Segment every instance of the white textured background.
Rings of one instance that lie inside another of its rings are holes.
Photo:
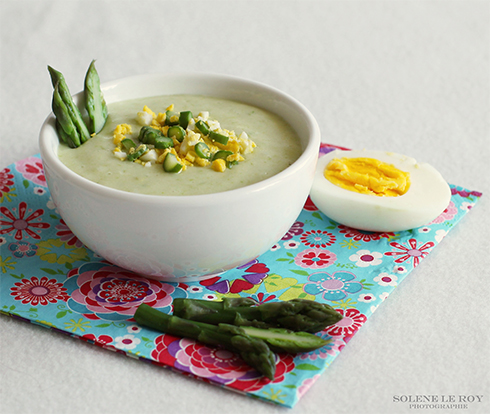
[[[263,414],[289,412],[301,414],[443,412],[437,409],[415,410],[393,400],[394,395],[483,395],[483,402],[470,404],[467,409],[451,412],[490,413],[490,321],[489,163],[490,159],[490,2],[484,1],[47,1],[4,0],[0,2],[0,104],[1,168],[38,152],[37,134],[50,109],[52,88],[46,67],[48,63],[63,72],[73,92],[81,90],[85,71],[93,57],[103,81],[149,72],[216,72],[241,76],[275,86],[302,101],[318,120],[324,141],[347,147],[393,150],[433,164],[450,183],[485,192],[481,201],[372,316],[326,372],[293,410],[276,407],[118,355],[36,326],[0,316],[0,413],[164,413],[179,414],[232,412]]]

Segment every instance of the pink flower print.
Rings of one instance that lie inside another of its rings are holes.
[[[67,303],[71,310],[82,314],[88,318],[98,319],[119,320],[128,319],[133,316],[135,311],[140,304],[144,303],[156,308],[171,308],[172,297],[186,297],[184,289],[188,286],[183,284],[173,285],[146,278],[120,268],[102,263],[87,263],[69,272],[68,276],[73,286],[76,282],[76,288],[72,291],[71,296]]]
[[[447,208],[436,218],[431,222],[427,224],[439,224],[445,222],[443,221],[448,221],[453,219],[457,213],[458,211],[453,201],[450,201],[450,202]]]
[[[405,274],[407,272],[407,268],[401,265],[397,265],[393,267],[393,272],[400,274]]]
[[[358,310],[354,308],[350,308],[346,309],[336,309],[337,312],[341,313],[343,317],[340,321],[335,324],[328,327],[322,332],[326,333],[332,336],[349,336],[349,340],[352,335],[354,335],[367,319],[367,317]]]
[[[307,393],[311,386],[315,383],[318,378],[320,378],[320,374],[316,374],[316,375],[310,378],[306,378],[302,383],[297,389],[297,393],[299,399],[300,398]]]
[[[359,250],[354,254],[349,257],[349,260],[355,262],[356,266],[361,267],[375,266],[382,263],[382,254],[378,252],[371,252],[368,250]]]
[[[199,377],[207,381],[212,381],[243,392],[251,392],[259,390],[271,382],[271,381],[246,364],[239,355],[221,348],[209,347],[195,341],[175,337],[166,334],[155,338],[155,348],[150,355],[156,362],[174,367],[182,371]],[[286,374],[295,368],[293,355],[287,354],[276,354],[276,369],[273,383],[279,383],[283,381]]]
[[[11,295],[14,296],[15,300],[20,300],[24,305],[29,303],[33,306],[41,305],[45,306],[51,303],[55,303],[59,301],[67,301],[69,297],[62,283],[57,282],[56,279],[49,279],[45,276],[40,279],[34,276],[29,279],[23,279],[19,282],[14,283],[14,287],[9,288],[12,292]]]
[[[35,195],[41,196],[45,194],[46,194],[47,190],[45,188],[39,187],[35,187],[33,191]]]
[[[303,290],[310,295],[320,295],[324,300],[335,301],[341,300],[347,297],[348,294],[356,293],[362,290],[363,287],[361,283],[353,280],[357,277],[350,272],[338,271],[331,275],[325,272],[320,272],[312,273],[308,278],[308,282],[303,286]]]
[[[355,241],[361,241],[366,242],[375,241],[379,240],[384,237],[385,238],[393,237],[395,234],[392,232],[386,232],[380,233],[363,231],[356,229],[343,225],[339,225],[339,233],[344,234],[346,238],[351,238]]]
[[[14,176],[9,168],[6,168],[1,171],[0,172],[0,200],[4,201],[3,200],[4,198],[12,189],[13,184],[14,186],[14,182],[13,180]]]
[[[128,334],[127,335],[116,337],[114,340],[115,344],[113,345],[118,349],[127,350],[131,350],[135,348],[141,341],[140,339],[135,337],[134,335]]]
[[[324,248],[331,245],[335,243],[336,239],[336,236],[329,232],[325,231],[315,230],[305,232],[300,239],[302,243],[308,246],[316,248]]]
[[[57,230],[56,234],[60,239],[62,241],[66,243],[67,245],[72,246],[79,248],[83,247],[83,243],[75,236],[66,224],[63,219],[60,219],[60,224],[55,226],[56,230]]]
[[[359,302],[370,303],[375,301],[376,299],[376,297],[371,293],[364,293],[359,295],[358,300]]]
[[[298,221],[294,223],[293,224],[286,234],[282,237],[282,240],[289,240],[293,238],[295,236],[299,235],[303,233],[303,229],[304,223]]]
[[[142,330],[140,326],[136,325],[131,325],[127,327],[128,334],[129,333],[138,333]]]
[[[460,209],[467,212],[471,210],[474,205],[474,203],[464,202],[463,202],[460,207]]]
[[[35,232],[31,229],[45,229],[50,227],[50,224],[40,222],[40,217],[44,214],[44,210],[40,209],[33,212],[27,209],[27,204],[24,202],[20,202],[18,210],[18,217],[15,216],[16,209],[14,207],[11,211],[5,207],[0,207],[0,212],[6,219],[0,218],[0,225],[5,227],[0,229],[0,234],[5,234],[15,232],[14,238],[17,240],[21,240],[24,235],[23,231],[29,236],[37,240],[41,239],[40,234],[39,236],[40,231]],[[31,213],[27,216],[26,218],[26,213]]]
[[[311,249],[307,249],[301,252],[296,256],[294,260],[295,264],[303,268],[307,268],[316,269],[323,268],[327,267],[331,265],[335,262],[337,258],[335,254],[327,250],[316,248]]]
[[[381,286],[391,286],[396,287],[397,285],[398,277],[394,275],[390,275],[390,274],[384,272],[382,273],[381,273],[373,279],[376,282]]]
[[[413,266],[416,267],[420,262],[423,258],[429,254],[428,250],[434,247],[435,243],[431,242],[427,242],[418,248],[416,239],[408,239],[408,247],[405,246],[397,242],[391,242],[389,245],[401,251],[396,251],[386,252],[385,255],[390,256],[400,256],[395,261],[395,263],[402,263],[413,259]]]
[[[288,240],[290,241],[285,241],[283,244],[285,249],[289,250],[294,249],[296,249],[302,245],[298,242],[294,240]]]
[[[18,257],[16,258],[21,258],[25,256],[30,257],[35,256],[37,252],[38,246],[24,241],[20,241],[15,243],[11,243],[8,248],[12,252],[13,256]]]
[[[45,187],[47,186],[44,172],[42,162],[39,158],[35,157],[29,157],[15,164],[17,171],[21,173],[24,178],[38,185]]]

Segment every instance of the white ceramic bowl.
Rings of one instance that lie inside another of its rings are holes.
[[[76,236],[89,248],[112,263],[145,276],[168,281],[185,281],[203,279],[246,263],[268,250],[284,235],[299,215],[312,185],[320,142],[320,132],[316,120],[303,105],[288,95],[268,86],[241,78],[212,74],[151,74],[127,78],[103,84],[102,89],[110,111],[110,103],[118,101],[167,94],[199,94],[240,101],[269,110],[288,120],[301,139],[303,151],[298,160],[282,172],[261,182],[235,190],[207,195],[183,196],[156,196],[128,193],[103,186],[83,178],[66,167],[56,156],[59,144],[53,113],[48,116],[41,129],[39,143],[49,190],[61,216]],[[203,222],[216,222],[216,210],[220,211],[220,225],[208,227],[205,232],[196,232]],[[155,225],[154,217],[168,217],[164,227]],[[123,226],[121,218],[134,216],[137,211],[138,220],[125,220]],[[82,98],[80,93],[75,96],[76,103]],[[233,232],[226,223],[233,223]]]

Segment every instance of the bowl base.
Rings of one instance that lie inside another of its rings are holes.
[[[198,282],[212,278],[220,275],[226,272],[225,271],[221,271],[203,275],[176,276],[170,275],[151,275],[141,274],[135,273],[139,276],[150,279],[157,280],[163,282],[177,283],[181,282],[185,283],[190,282]]]

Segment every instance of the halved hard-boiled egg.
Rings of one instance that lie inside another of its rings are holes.
[[[377,232],[392,232],[412,229],[429,223],[443,212],[449,206],[451,194],[450,187],[437,170],[429,164],[419,163],[411,157],[390,152],[366,150],[334,150],[319,159],[310,195],[311,199],[318,209],[330,218],[339,223],[356,229]]]

